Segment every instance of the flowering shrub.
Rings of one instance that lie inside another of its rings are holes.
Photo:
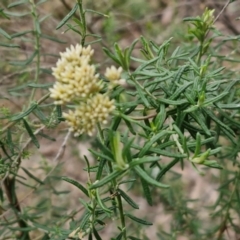
[[[92,45],[102,39],[88,26],[86,16],[90,14],[97,14],[103,18],[107,15],[84,8],[81,0],[77,0],[75,5],[56,27],[58,29],[65,27],[80,36],[81,44],[72,45],[61,53],[55,67],[51,71],[42,67],[43,56],[41,42],[43,38],[53,40],[54,44],[61,41],[42,33],[41,29],[44,18],[39,18],[38,7],[46,1],[35,2],[31,0],[12,2],[7,8],[29,5],[34,29],[10,35],[0,27],[0,34],[10,42],[0,43],[0,47],[21,48],[13,42],[15,38],[32,34],[30,43],[34,42],[33,52],[26,60],[11,62],[12,66],[28,67],[31,63],[35,72],[30,81],[8,90],[14,96],[23,96],[28,102],[18,106],[22,112],[15,114],[1,107],[1,137],[0,174],[1,178],[0,201],[0,238],[5,239],[85,239],[149,239],[143,226],[155,225],[154,237],[161,239],[178,239],[178,236],[186,236],[190,239],[224,239],[227,232],[239,234],[239,202],[240,196],[239,181],[240,175],[239,166],[239,72],[231,68],[239,54],[235,49],[240,40],[236,37],[225,36],[213,26],[226,7],[233,1],[229,1],[215,18],[213,10],[206,9],[200,17],[184,18],[188,25],[188,32],[184,34],[184,42],[180,42],[180,47],[175,48],[171,38],[159,44],[141,37],[123,50],[116,42],[113,48],[104,46],[103,51],[114,65],[108,65],[105,69],[97,68]],[[195,172],[204,179],[211,175],[211,182],[216,183],[218,190],[214,205],[209,207],[208,217],[202,220],[194,201],[188,198],[187,189],[182,189],[180,176],[187,168],[190,173]],[[59,160],[63,154],[71,132],[75,136],[74,141],[79,143],[89,139],[92,145],[89,151],[93,159],[83,155],[85,167],[76,170],[76,176],[83,176],[82,182],[71,176],[59,176]],[[42,137],[53,142],[53,129],[65,122],[68,131],[53,161],[53,168],[46,159],[42,160],[40,167],[32,169],[24,164],[29,157],[34,162],[35,156],[29,149],[32,144],[39,149]],[[151,207],[160,203],[166,214],[171,213],[171,221],[160,226],[153,220],[154,211],[144,212],[140,199]],[[70,212],[71,192],[56,189],[62,181],[77,188],[82,195]],[[30,192],[20,200],[18,186],[31,188]],[[17,13],[10,13],[1,8],[0,16],[8,20]],[[31,202],[24,202],[32,193],[36,193],[38,200]],[[110,236],[104,235],[104,231],[109,225],[111,229]],[[44,74],[55,78],[52,82],[47,82]],[[39,178],[37,169],[43,171],[45,176]],[[90,37],[97,40],[88,43]],[[235,48],[226,55],[226,50]],[[69,24],[71,18],[75,24]],[[55,194],[53,199],[48,194]]]

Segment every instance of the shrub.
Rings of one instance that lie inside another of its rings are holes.
[[[94,57],[94,43],[101,41],[101,37],[88,31],[87,16],[98,15],[103,18],[107,16],[94,10],[85,9],[81,0],[77,1],[66,16],[58,23],[56,29],[64,29],[80,36],[80,42],[65,49],[52,69],[43,66],[48,55],[43,50],[42,39],[48,39],[59,45],[63,40],[46,34],[40,29],[47,16],[42,17],[39,10],[44,2],[24,1],[9,3],[8,9],[14,8],[24,10],[30,7],[30,11],[21,14],[0,8],[1,17],[7,21],[14,17],[27,17],[30,13],[33,21],[33,29],[20,31],[12,34],[7,25],[0,32],[5,39],[0,45],[11,50],[9,54],[11,58],[17,55],[25,59],[5,62],[3,72],[16,72],[17,80],[12,87],[8,89],[9,96],[1,95],[2,99],[10,102],[17,96],[21,105],[16,105],[22,110],[11,109],[3,105],[1,109],[1,188],[0,192],[1,206],[1,239],[84,239],[107,239],[103,230],[107,223],[114,227],[108,239],[148,239],[141,227],[155,224],[157,229],[156,238],[163,239],[175,239],[179,236],[187,235],[189,239],[223,239],[228,229],[235,234],[240,233],[239,222],[239,136],[239,73],[233,69],[234,63],[239,61],[237,48],[239,40],[238,36],[226,36],[214,26],[220,15],[214,18],[214,10],[206,9],[201,16],[184,18],[189,30],[177,48],[171,38],[159,44],[142,36],[124,49],[116,42],[112,48],[104,46],[103,50],[109,60],[105,69]],[[179,167],[184,171],[196,172],[201,178],[217,185],[218,190],[216,202],[208,208],[209,217],[203,219],[198,217],[198,210],[193,202],[198,200],[188,198],[187,189],[182,187]],[[72,131],[76,142],[90,141],[92,145],[90,150],[93,160],[84,155],[84,169],[78,169],[79,174],[86,176],[87,181],[81,182],[71,176],[61,176],[59,161]],[[33,147],[39,148],[43,138],[52,141],[54,131],[59,129],[59,125],[68,129],[64,140],[54,160],[55,166],[50,166],[44,159],[38,168],[46,175],[40,177],[23,163],[29,158],[34,162]],[[152,206],[161,203],[165,210],[164,214],[171,213],[171,221],[168,225],[158,226],[139,205],[135,195],[143,197],[148,205]],[[82,195],[78,203],[81,210],[67,211],[69,206],[59,206],[58,202],[62,194],[67,194],[65,198],[72,197],[70,192],[56,190],[57,185],[63,181],[76,187]],[[34,191],[38,199],[27,206],[21,204]],[[19,199],[21,185],[31,189],[23,199]],[[49,188],[57,197],[52,204],[46,195]],[[24,58],[21,44],[33,51]],[[56,80],[48,82],[52,74]],[[84,209],[80,217],[77,212]]]

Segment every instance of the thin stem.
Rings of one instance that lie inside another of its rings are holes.
[[[125,222],[125,218],[123,208],[121,197],[120,195],[117,195],[116,199],[117,201],[117,205],[120,217],[121,224],[121,228],[123,233],[124,240],[127,240],[127,236]],[[103,145],[104,143],[104,139],[103,132],[101,128],[100,124],[97,125],[98,129],[98,132],[100,139],[102,143]],[[114,187],[115,193],[117,190],[118,185],[116,179],[114,179],[113,178],[112,183]],[[109,160],[108,162],[108,165],[110,173],[114,172],[112,164]]]
[[[3,183],[5,187],[5,191],[8,199],[11,206],[14,211],[20,230],[19,239],[23,239],[30,240],[29,233],[29,231],[25,231],[24,229],[28,228],[28,227],[27,223],[18,215],[21,215],[21,208],[16,194],[15,181],[15,177],[9,178],[11,177],[7,177],[4,181]],[[22,229],[24,230],[21,230]]]
[[[214,24],[219,18],[228,6],[232,1],[233,0],[228,0],[227,2],[217,16],[214,20],[213,23]]]
[[[65,8],[69,10],[70,12],[72,8],[71,7],[66,1],[67,0],[61,0],[61,1]],[[88,32],[91,32],[89,33],[99,35],[100,33],[94,31],[91,25],[88,25],[87,28]],[[107,47],[105,48],[109,48],[108,43],[103,39],[101,39],[101,42],[102,46]],[[74,16],[77,17],[79,16],[75,13]]]
[[[119,212],[121,224],[121,228],[123,233],[123,236],[124,240],[127,240],[127,235],[126,231],[125,218],[123,208],[121,196],[118,193],[117,198],[117,200]]]
[[[232,192],[231,193],[228,203],[228,205],[225,213],[224,218],[222,222],[217,236],[217,240],[218,240],[222,239],[222,235],[227,228],[227,221],[229,217],[229,212],[233,197],[234,197],[234,193],[236,192],[239,179],[240,172],[238,172],[240,171],[236,172],[235,184]]]
[[[84,12],[82,4],[82,0],[77,0],[77,2],[79,6],[80,19],[82,23],[82,34],[81,45],[84,46],[85,44],[86,35],[87,29],[85,16],[85,12]]]
[[[38,20],[38,18],[36,6],[33,0],[29,0],[31,5],[31,11],[33,18],[34,31],[35,37],[35,50],[37,53],[36,68],[34,80],[34,83],[37,83],[39,79],[40,71],[40,33],[41,35],[40,28],[40,24]],[[37,88],[33,88],[32,92],[31,92],[29,104],[33,101],[35,95],[36,89]]]

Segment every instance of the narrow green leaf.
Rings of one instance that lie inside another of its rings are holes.
[[[240,198],[239,187],[238,183],[239,184],[238,182],[234,183],[237,185],[236,188],[235,193],[237,201],[238,209],[240,209]],[[237,175],[236,177],[238,177]]]
[[[22,120],[24,124],[25,128],[27,131],[34,145],[38,148],[40,147],[39,143],[36,137],[28,123],[23,117]]]
[[[95,228],[93,228],[93,233],[96,239],[97,240],[102,240],[102,239]]]
[[[66,23],[66,26],[73,31],[81,36],[82,36],[82,33],[78,30],[74,27],[76,26],[72,26],[71,24]]]
[[[135,166],[134,169],[139,176],[140,177],[144,179],[145,181],[151,185],[161,188],[168,188],[169,186],[158,182],[154,179],[149,176],[140,166]]]
[[[148,61],[144,61],[144,63],[139,66],[135,71],[134,74],[139,74],[137,73],[144,69],[148,66],[153,64],[154,63],[158,60],[159,60],[159,56],[156,57]],[[135,58],[131,58],[135,60],[137,59]]]
[[[36,184],[33,185],[33,186],[29,184],[28,184],[25,182],[18,179],[16,179],[16,182],[20,183],[22,185],[27,187],[28,188],[35,189],[36,191]]]
[[[37,182],[43,185],[45,183],[36,177],[25,168],[23,167],[21,167],[24,172],[31,178],[35,180]]]
[[[171,105],[177,105],[175,106],[180,105],[184,105],[182,104],[187,103],[189,102],[185,99],[175,100],[177,101],[163,98],[157,98],[157,102],[158,101],[161,103],[163,103]]]
[[[51,141],[56,141],[56,139],[51,137],[47,135],[42,132],[39,132],[38,135],[43,137]]]
[[[162,169],[156,178],[157,181],[159,181],[165,174],[167,172],[177,163],[181,160],[177,158],[174,159],[174,160],[170,162],[167,166]]]
[[[2,35],[6,38],[10,40],[11,40],[11,36],[1,28],[0,29],[0,35]]]
[[[235,134],[232,129],[225,124],[216,117],[213,112],[207,109],[204,109],[205,113],[215,122],[223,129],[227,131],[226,132],[230,133],[232,136],[235,136]]]
[[[152,163],[160,160],[160,157],[158,156],[145,156],[141,158],[133,159],[132,161],[129,165],[130,169],[131,168],[138,165],[148,163]]]
[[[94,156],[105,159],[111,162],[113,161],[113,158],[109,157],[110,156],[103,154],[105,153],[98,152],[92,149],[88,149],[90,153],[91,152]]]
[[[118,183],[118,185],[120,185],[126,183],[131,183],[136,181],[136,179],[129,179],[127,180],[123,180]]]
[[[103,169],[107,161],[107,160],[102,158],[101,160],[100,158],[100,160],[97,171],[96,178],[98,181],[100,179],[102,175]]]
[[[96,182],[91,186],[90,185],[90,189],[93,189],[98,188],[113,180],[114,179],[115,179],[120,176],[127,171],[125,170],[121,170],[123,171],[115,171],[103,178],[104,179],[99,180]]]
[[[201,139],[201,142],[202,146],[205,144],[212,142],[214,142],[216,140],[215,137],[211,137],[206,139]],[[186,142],[187,146],[187,147],[192,148],[190,147],[195,147],[196,145],[196,141],[188,141]]]
[[[139,159],[140,158],[143,157],[152,146],[155,143],[159,140],[166,135],[168,135],[174,133],[174,132],[164,130],[159,133],[153,136],[149,141],[144,143],[144,147],[142,148],[138,154]]]
[[[8,11],[5,11],[5,12],[8,16],[17,17],[24,17],[31,14],[31,12],[14,12],[10,11],[12,12]]]
[[[11,3],[6,7],[9,9],[13,7],[14,7],[25,4],[26,2],[27,4],[27,0],[18,0],[20,1],[16,1]]]
[[[184,90],[188,88],[189,86],[193,84],[193,82],[189,82],[185,84],[178,88],[177,89],[170,97],[169,99],[171,100],[175,100],[180,94],[184,92]]]
[[[125,216],[129,217],[129,218],[138,223],[145,225],[154,225],[152,223],[142,219],[136,217],[128,213],[125,213]]]
[[[154,147],[156,148],[151,148],[150,147],[149,152],[154,153],[156,153],[163,156],[175,158],[185,158],[188,156],[185,154],[183,154],[176,152],[177,153],[166,150],[160,149],[162,148]],[[168,144],[171,145],[172,145],[172,143]],[[164,146],[161,147],[164,148]]]
[[[160,104],[160,110],[156,117],[155,117],[154,121],[156,129],[157,130],[158,130],[162,129],[162,127],[166,119],[166,113],[165,106],[164,104]]]
[[[85,9],[85,12],[90,12],[101,16],[106,17],[108,18],[109,16],[100,12],[92,10],[93,9]]]
[[[190,113],[195,111],[200,108],[199,107],[198,105],[194,105],[192,106],[191,106],[183,111],[185,113]]]
[[[79,227],[80,229],[84,229],[85,228],[87,223],[88,223],[90,216],[92,216],[92,214],[91,214],[87,211],[86,210],[83,216],[82,215],[81,221]]]
[[[139,40],[140,39],[135,39],[132,43],[128,51],[126,56],[128,64],[129,67],[131,55],[133,50],[135,46]]]
[[[113,159],[113,154],[111,150],[99,140],[98,141],[99,146],[100,144],[99,149],[101,149],[101,150],[104,154],[108,156],[112,159]]]
[[[78,4],[76,3],[72,10],[63,18],[61,22],[57,25],[56,30],[60,28],[67,23],[68,20],[74,15],[78,8]]]
[[[14,144],[12,140],[12,132],[9,128],[7,131],[7,144],[12,155],[13,153],[14,155]]]
[[[141,185],[143,190],[143,193],[146,199],[148,204],[151,206],[153,205],[152,195],[150,189],[149,184],[142,178],[139,180],[141,181]]]
[[[38,84],[36,83],[28,83],[27,85],[28,87],[37,88],[48,88],[54,85],[53,84],[53,83]]]
[[[83,185],[76,181],[67,177],[61,177],[61,179],[65,181],[70,183],[71,184],[75,186],[82,191],[85,195],[89,197],[89,195],[88,191]]]
[[[124,55],[124,53],[120,47],[119,47],[118,43],[115,43],[114,46],[115,52],[117,55],[120,62],[120,64],[123,68],[123,69],[127,71],[127,68],[125,60],[123,53]]]
[[[41,34],[41,38],[44,38],[54,42],[65,44],[67,43],[67,42],[57,38],[44,34]]]
[[[205,160],[203,164],[204,165],[211,168],[222,169],[224,168],[220,165],[214,160]]]
[[[176,124],[173,124],[173,128],[176,132],[180,138],[183,143],[185,136],[184,138],[184,134],[179,128]]]
[[[103,51],[105,52],[108,57],[109,57],[119,65],[121,65],[121,63],[119,59],[118,60],[117,56],[114,55],[111,51],[106,48],[103,47]]]
[[[203,104],[200,106],[207,106],[216,102],[223,98],[230,93],[227,92],[224,92],[220,94],[213,98],[205,100]]]
[[[114,239],[117,240],[121,240],[123,236],[123,232],[118,233],[120,234]]]
[[[88,240],[93,240],[92,232],[89,232],[88,236]]]
[[[144,69],[143,71],[135,72],[131,75],[138,77],[136,76],[146,76],[146,78],[138,78],[142,80],[149,79],[151,77],[156,77],[157,79],[157,81],[156,81],[147,82],[145,86],[149,87],[148,86],[152,85],[152,82],[155,83],[161,82],[162,81],[161,79],[163,78],[165,82],[169,77],[170,76],[166,76],[166,74],[170,73],[166,71],[162,72],[157,71],[153,69],[152,70],[148,70]]]
[[[82,23],[78,18],[74,17],[72,19],[81,29],[82,31],[84,28]]]
[[[62,121],[62,117],[63,119],[62,114],[62,107],[59,105],[56,106],[57,117],[59,122]]]
[[[33,112],[39,119],[43,124],[46,124],[48,121],[48,119],[44,114],[38,106]]]
[[[52,16],[51,12],[50,14],[45,15],[40,18],[39,19],[38,21],[40,25],[46,20],[50,18]],[[46,0],[46,1],[47,1],[48,0]]]
[[[120,189],[117,190],[118,192],[127,203],[131,206],[136,209],[139,209],[139,207],[126,193]]]
[[[236,103],[222,104],[218,103],[220,104],[216,104],[218,108],[223,109],[240,109],[240,104],[238,103],[237,105]]]
[[[173,78],[173,82],[174,84],[172,85],[172,89],[170,90],[175,91],[175,89],[176,89],[178,85],[177,84],[179,83],[182,76],[189,68],[189,65],[183,65],[185,66],[180,66],[177,72],[176,73],[174,80]]]
[[[25,88],[29,86],[28,85],[26,82],[25,84],[23,84],[19,86],[14,87],[7,90],[10,92],[21,90],[27,89]]]
[[[0,43],[0,46],[4,47],[13,48],[20,48],[20,46],[16,44]]]
[[[102,209],[104,212],[108,213],[112,213],[112,211],[107,208],[102,201],[99,194],[99,190],[97,187],[96,192],[97,201],[99,205]]]
[[[137,90],[138,94],[140,97],[144,105],[148,108],[150,108],[150,104],[146,96],[145,97],[145,92],[136,84],[135,86]]]
[[[136,135],[136,133],[130,121],[127,121],[126,117],[125,119],[124,117],[124,122],[125,122],[127,127],[132,134],[135,135]]]
[[[27,31],[19,32],[15,33],[11,35],[11,37],[12,39],[18,37],[22,36],[28,33],[32,33],[34,31],[30,30],[25,30]]]
[[[12,121],[16,121],[21,119],[25,117],[30,114],[33,110],[37,108],[38,104],[37,103],[33,103],[30,108],[23,113],[16,116],[13,116],[10,120]]]
[[[199,132],[197,132],[196,139],[196,145],[195,149],[194,156],[195,157],[199,155],[201,151],[201,136]]]
[[[146,81],[146,83],[144,83],[144,87],[146,87],[146,88],[154,84],[157,84],[167,80],[173,77],[174,74],[172,73],[167,73],[168,75],[164,77],[158,77],[154,79],[156,80],[150,81]],[[149,77],[150,76],[146,75],[146,79],[149,79]],[[140,80],[138,77],[137,80],[139,79]],[[165,76],[165,73],[164,74]]]
[[[25,66],[31,63],[36,56],[37,56],[38,52],[38,50],[35,50],[31,56],[27,60],[23,61],[16,61],[10,62],[11,65],[18,66]]]
[[[200,126],[205,133],[206,134],[209,136],[211,136],[211,134],[208,128],[205,123],[205,119],[202,115],[202,113],[198,112],[192,112],[190,113],[189,113],[192,118],[193,116],[193,118]]]
[[[132,240],[143,240],[132,236],[128,236],[129,239]]]
[[[4,13],[4,9],[0,8],[0,16],[4,17],[2,18],[11,19]]]
[[[11,159],[9,160],[13,161],[11,158],[11,157],[8,153],[5,147],[5,145],[0,139],[0,149],[1,147],[3,152],[6,156],[5,160],[6,159]]]

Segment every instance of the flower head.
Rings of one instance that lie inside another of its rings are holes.
[[[64,113],[63,115],[65,118],[67,123],[70,127],[71,131],[75,132],[74,136],[77,136],[83,133],[87,133],[90,136],[92,136],[95,130],[95,128],[98,123],[103,124],[107,124],[107,121],[110,114],[115,108],[113,100],[110,100],[108,96],[99,93],[90,98],[88,98],[86,102],[81,102],[79,106],[77,106],[75,112],[74,112],[70,110],[69,113]]]
[[[120,83],[119,82],[121,79],[122,68],[121,67],[117,68],[114,66],[110,66],[112,67],[106,68],[105,74],[104,74],[107,79],[109,80],[112,85],[116,85]]]
[[[92,94],[97,93],[101,89],[101,85],[99,79],[99,75],[95,73],[95,67],[90,64],[91,56],[93,55],[93,51],[89,45],[86,49],[80,45],[76,45],[66,49],[66,51],[60,54],[61,57],[58,61],[55,68],[52,68],[53,74],[57,80],[53,88],[50,88],[51,95],[50,96],[55,99],[55,104],[61,104],[82,98],[84,98]]]

